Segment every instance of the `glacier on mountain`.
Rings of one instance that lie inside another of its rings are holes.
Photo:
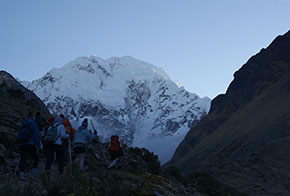
[[[187,91],[177,82],[173,81],[163,69],[142,61],[133,58],[129,56],[121,57],[113,57],[107,60],[104,60],[94,55],[90,57],[80,57],[66,64],[60,68],[54,68],[41,78],[30,83],[26,82],[23,84],[41,98],[48,107],[52,113],[58,114],[62,113],[69,117],[75,127],[79,125],[82,119],[86,117],[92,119],[102,140],[108,140],[111,135],[115,134],[119,135],[121,141],[131,146],[145,147],[159,155],[161,163],[163,163],[171,158],[177,146],[184,137],[188,130],[206,114],[209,110],[211,100],[207,97],[201,98],[195,94]]]

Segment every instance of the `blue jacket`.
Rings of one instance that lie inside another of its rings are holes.
[[[31,119],[25,119],[27,120],[23,120],[22,125],[23,126],[30,124],[31,124],[31,128],[32,130],[33,136],[29,142],[25,143],[19,144],[19,146],[25,145],[29,145],[33,144],[38,148],[40,148],[41,147],[40,142],[40,132],[37,124]]]
[[[74,137],[73,144],[74,142],[74,147],[79,146],[85,146],[87,142],[87,141],[91,140],[95,138],[95,135],[91,134],[89,130],[86,128],[81,126],[81,127],[77,128],[79,129],[74,132]]]

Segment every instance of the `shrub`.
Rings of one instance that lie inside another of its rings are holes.
[[[174,166],[170,166],[169,168],[164,171],[164,174],[167,176],[171,176],[173,177],[184,185],[186,185],[190,182],[189,181],[185,176],[183,176],[179,168]]]
[[[61,196],[74,195],[82,196],[89,195],[96,195],[96,189],[94,185],[90,182],[90,179],[87,173],[81,173],[78,168],[78,167],[74,166],[72,169],[72,172],[67,173],[60,176],[56,178],[53,184],[50,184],[48,175],[45,172],[41,173],[40,178],[49,196],[57,195]]]
[[[154,174],[159,174],[161,172],[161,168],[159,160],[157,155],[156,155],[152,152],[151,152],[144,148],[140,149],[142,148],[133,147],[135,148],[129,148],[129,153],[131,153],[135,155],[136,156],[140,156],[144,161],[148,167],[149,171],[147,172],[150,172]]]
[[[245,195],[230,187],[222,183],[208,174],[207,173],[199,172],[190,172],[188,175],[188,177],[192,182],[197,183],[198,189],[201,193],[203,193],[207,194],[211,196],[245,196]]]
[[[41,196],[40,190],[41,190],[37,183],[33,182],[35,181],[30,180],[26,183],[22,184],[16,181],[12,180],[9,181],[4,184],[0,186],[0,195],[10,196]]]

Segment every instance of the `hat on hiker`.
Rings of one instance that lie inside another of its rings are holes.
[[[35,117],[40,117],[41,115],[41,113],[40,112],[36,112]]]
[[[85,118],[82,123],[83,128],[84,127],[87,127],[88,125],[88,120],[89,119]]]
[[[65,118],[63,114],[60,114],[59,117],[61,117],[63,120]]]

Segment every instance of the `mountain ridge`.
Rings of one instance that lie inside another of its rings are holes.
[[[289,99],[290,93],[290,60],[289,56],[290,52],[290,31],[284,35],[277,37],[266,49],[262,49],[259,53],[250,58],[234,75],[234,79],[229,86],[225,94],[217,96],[212,102],[209,114],[199,123],[189,131],[166,166],[173,165],[179,167],[184,171],[195,169],[205,171],[220,177],[229,184],[248,194],[263,195],[281,195],[289,193],[286,187],[290,180],[285,176],[290,169],[286,164],[290,159],[287,142],[289,142],[290,130],[290,103]],[[278,178],[280,183],[275,182]],[[279,142],[284,145],[279,146]],[[274,151],[279,153],[273,154]]]
[[[66,64],[61,68],[54,68],[46,74],[41,79],[35,80],[30,83],[26,83],[27,87],[38,95],[47,105],[51,112],[56,113],[62,113],[72,117],[70,120],[78,122],[85,117],[91,117],[99,130],[102,139],[108,138],[113,134],[118,134],[123,142],[129,145],[146,147],[154,151],[150,146],[154,146],[157,149],[158,138],[165,142],[164,138],[169,139],[171,152],[185,134],[201,117],[207,113],[209,109],[210,99],[206,98],[201,98],[196,94],[187,92],[180,84],[173,81],[163,69],[128,56],[122,57],[113,57],[106,60],[93,56],[89,57],[80,57]],[[162,157],[164,153],[156,152]],[[171,139],[171,137],[179,138],[177,140]],[[166,155],[167,159],[171,155]]]

